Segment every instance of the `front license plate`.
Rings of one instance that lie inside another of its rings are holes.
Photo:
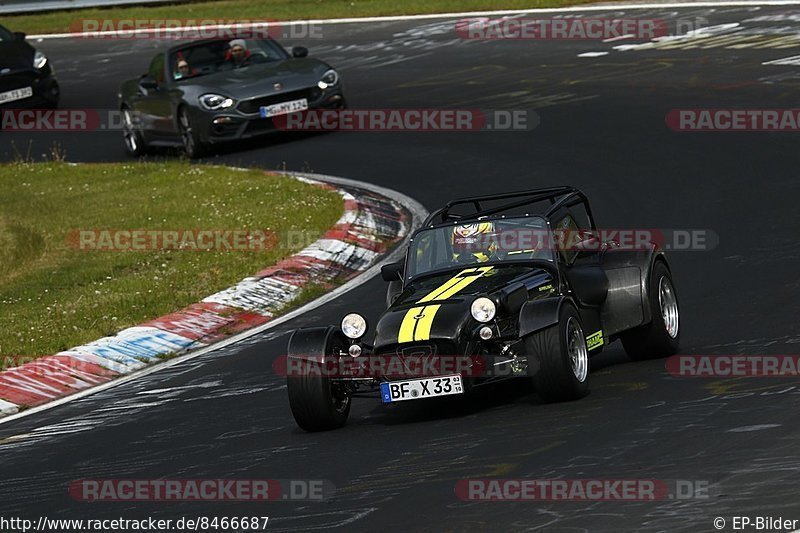
[[[390,403],[400,401],[422,399],[463,393],[462,378],[459,374],[449,376],[440,376],[431,378],[384,383],[381,383],[381,395],[383,403]]]
[[[13,101],[20,100],[31,97],[33,95],[33,91],[31,87],[22,88],[0,93],[0,103],[4,103]]]
[[[260,107],[260,116],[263,118],[268,118],[272,117],[305,110],[308,110],[308,103],[306,98],[274,104],[270,106],[264,106]]]

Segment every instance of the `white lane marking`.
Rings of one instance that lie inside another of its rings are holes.
[[[615,41],[620,40],[635,38],[635,34],[626,34],[621,36],[604,39],[602,42],[606,43]]]
[[[800,56],[793,56],[770,61],[762,62],[762,65],[779,65],[796,66],[800,66]]]
[[[726,432],[743,432],[760,431],[766,429],[770,429],[781,426],[781,424],[760,424],[758,425],[744,426],[731,429]]]
[[[157,389],[153,389],[141,391],[136,394],[140,395],[159,394],[170,392],[193,389],[202,388],[209,388],[218,387],[224,383],[220,380],[216,380],[193,385],[181,386]]]
[[[123,405],[113,406],[101,408],[95,411],[99,413],[113,411],[130,410],[135,409],[139,409],[158,406],[171,402],[173,400],[162,400],[164,401],[154,402],[132,403]]]
[[[286,527],[275,530],[278,531],[286,532],[295,531],[315,531],[336,528],[352,524],[377,510],[377,508],[368,508],[364,509],[344,510],[301,515],[295,515],[288,517],[282,517],[270,518],[270,524],[289,522],[295,520],[306,520],[310,518],[324,518],[322,525],[305,525],[293,527]],[[331,521],[333,517],[345,515],[345,518]],[[350,512],[350,516],[346,515]]]
[[[610,52],[604,51],[599,51],[597,52],[588,52],[582,53],[577,55],[577,57],[598,57],[606,55]]]
[[[732,31],[739,31],[743,29],[738,22],[704,27],[696,30],[692,30],[680,35],[672,35],[654,38],[650,41],[643,43],[618,45],[613,47],[615,50],[622,51],[653,48],[666,48],[672,46],[684,46],[688,44],[702,44],[700,40],[704,39],[708,39],[716,35],[727,34]]]
[[[344,24],[394,22],[435,19],[440,18],[464,18],[545,13],[599,12],[617,10],[665,9],[679,8],[716,7],[748,7],[771,6],[789,6],[800,5],[800,0],[771,0],[760,2],[741,1],[705,2],[688,2],[641,4],[634,5],[622,4],[612,4],[600,6],[579,6],[563,8],[549,8],[537,9],[481,11],[415,15],[372,17],[362,17],[331,19],[315,19],[284,21],[277,21],[278,25],[301,25]],[[106,31],[102,32],[82,32],[29,35],[28,39],[51,39],[116,35],[120,33],[115,31]],[[203,31],[224,30],[230,29],[232,25],[207,25],[205,26],[192,26],[193,30]],[[264,24],[240,24],[235,27],[246,28]],[[164,31],[162,28],[154,31]]]
[[[300,172],[286,172],[289,174],[368,191],[392,199],[410,212],[412,216],[412,223],[403,240],[395,246],[394,250],[380,261],[354,278],[319,298],[269,322],[195,351],[134,372],[106,383],[0,419],[0,425],[50,409],[123,384],[196,358],[213,351],[223,348],[254,336],[285,323],[307,312],[317,308],[364,284],[380,273],[381,266],[400,260],[404,257],[406,244],[412,233],[419,227],[429,213],[419,202],[400,192],[373,184],[350,179],[326,175]]]

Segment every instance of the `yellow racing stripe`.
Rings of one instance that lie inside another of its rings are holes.
[[[433,320],[441,305],[429,305],[427,306],[416,306],[408,310],[402,321],[398,336],[398,343],[429,340]],[[445,300],[455,295],[477,279],[494,268],[488,265],[487,267],[471,268],[463,270],[423,297],[416,303],[423,303],[438,300]],[[474,274],[467,277],[463,277],[468,274]]]
[[[434,317],[441,305],[430,305],[424,308],[424,318],[419,320],[416,329],[414,340],[430,340],[430,333]]]
[[[442,299],[441,295],[445,293],[460,282],[463,281],[462,275],[473,273],[476,269],[475,268],[471,268],[462,271],[448,280],[436,289],[432,291],[418,301],[417,303],[421,303],[439,299]]]
[[[403,319],[398,335],[398,342],[403,343],[413,341],[414,335],[414,331],[416,324],[414,317],[423,312],[424,307],[413,307],[407,311]]]

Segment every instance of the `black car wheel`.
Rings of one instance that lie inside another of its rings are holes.
[[[642,360],[664,357],[677,353],[679,345],[680,334],[679,323],[679,309],[677,296],[669,269],[662,261],[658,261],[654,264],[649,281],[649,302],[652,315],[652,319],[650,323],[635,328],[620,335],[625,350],[631,359]]]
[[[51,85],[47,95],[45,97],[47,101],[46,107],[50,109],[57,109],[59,104],[60,96],[60,89],[58,83],[54,80]]]
[[[189,158],[197,158],[203,155],[205,147],[199,139],[197,132],[191,120],[188,112],[185,108],[181,108],[178,117],[178,126],[184,151]]]
[[[351,406],[350,396],[345,392],[342,384],[331,380],[324,376],[324,371],[305,371],[300,375],[291,375],[287,377],[287,384],[290,407],[297,424],[303,429],[311,432],[335,429],[344,426],[348,418]],[[346,351],[346,344],[342,339],[332,338],[325,350],[326,356],[334,356]],[[314,365],[319,363],[308,362],[307,365]]]
[[[141,156],[147,154],[148,147],[141,134],[136,127],[132,112],[126,107],[121,108],[124,141],[127,152],[133,156]]]
[[[589,391],[589,357],[585,338],[577,310],[570,304],[565,303],[560,310],[558,324],[525,337],[525,345],[528,358],[528,372],[539,395],[545,402],[568,401],[578,399],[587,395]]]

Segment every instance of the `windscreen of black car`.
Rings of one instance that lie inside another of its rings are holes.
[[[524,260],[528,259],[554,261],[553,240],[549,232],[546,221],[539,216],[475,221],[463,224],[455,224],[422,230],[416,234],[410,246],[407,262],[406,276],[410,278],[429,272],[464,266],[476,266],[488,261],[495,262]]]
[[[6,42],[15,40],[15,38],[14,34],[5,28],[1,26],[0,27],[0,42]]]
[[[231,46],[229,41],[222,40],[205,42],[179,49],[170,53],[170,74],[174,80],[185,80],[219,72],[245,68],[258,64],[287,59],[289,55],[281,46],[272,40],[264,39],[246,39],[237,41],[244,41],[246,50],[244,60],[236,62],[231,53]],[[178,64],[186,62],[187,66],[180,70]]]

